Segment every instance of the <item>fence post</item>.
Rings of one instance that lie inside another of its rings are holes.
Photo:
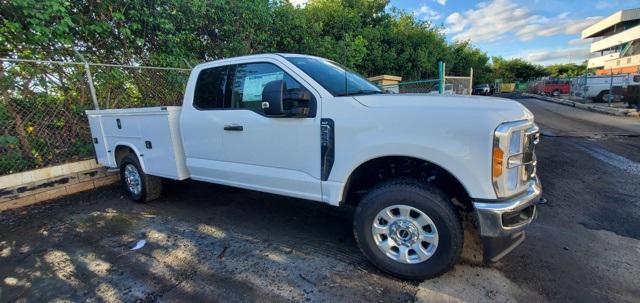
[[[587,86],[588,76],[588,70],[589,69],[585,70],[583,86],[583,92],[581,104],[582,103],[585,103],[583,101],[587,99],[586,96],[588,88]]]
[[[472,95],[473,87],[473,67],[470,68],[469,85],[469,95]]]
[[[611,67],[610,70],[610,84],[608,98],[608,106],[611,107],[612,95],[613,76],[613,72]]]
[[[88,63],[82,55],[78,51],[74,49],[74,51],[84,63],[85,71],[85,72],[89,86],[90,93],[91,95],[95,110],[100,110],[99,106],[92,77],[90,70],[90,67]]]
[[[444,92],[444,63],[441,61],[439,61],[438,64],[439,82],[439,94],[443,94]]]

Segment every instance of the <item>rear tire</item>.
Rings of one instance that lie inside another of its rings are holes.
[[[595,98],[595,102],[602,103],[606,102],[609,100],[605,99],[605,96],[608,96],[609,92],[608,90],[604,90],[606,91],[601,91]]]
[[[124,156],[120,164],[120,177],[125,191],[131,200],[141,203],[147,202],[159,198],[162,191],[162,181],[160,177],[152,176],[145,174],[142,169],[136,156],[132,154]]]
[[[463,244],[463,231],[461,222],[447,196],[435,187],[425,184],[413,179],[397,179],[378,185],[365,195],[355,211],[354,224],[354,236],[362,252],[373,264],[391,275],[408,280],[421,280],[436,277],[450,270],[459,260]],[[388,233],[385,240],[382,232],[377,231],[379,226],[385,226]],[[382,214],[387,214],[388,220],[384,219]],[[404,211],[408,216],[401,216]]]

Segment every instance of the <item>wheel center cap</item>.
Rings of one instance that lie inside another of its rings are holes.
[[[415,243],[418,239],[418,230],[414,224],[407,220],[399,219],[390,224],[390,236],[397,244],[405,246],[409,246]]]

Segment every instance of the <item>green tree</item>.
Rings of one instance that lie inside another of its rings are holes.
[[[531,63],[519,58],[511,59],[505,59],[501,57],[492,57],[492,66],[494,77],[497,79],[502,79],[504,83],[519,81],[527,81],[531,79],[545,76],[549,75],[542,66]]]
[[[557,78],[567,78],[579,76],[584,74],[587,70],[586,62],[579,65],[574,63],[562,64],[555,64],[547,66],[543,69],[552,77]]]
[[[474,68],[474,83],[487,83],[493,81],[493,73],[490,65],[489,64],[489,58],[486,53],[477,48],[473,47],[469,41],[464,41],[460,42],[455,42],[449,46],[449,55],[447,61],[447,74],[458,75],[469,75],[469,68]]]

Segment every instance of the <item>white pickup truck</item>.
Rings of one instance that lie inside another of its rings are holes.
[[[571,87],[571,95],[583,98],[590,98],[597,102],[607,102],[609,97],[610,90],[614,87],[626,87],[632,85],[640,85],[640,77],[636,74],[619,74],[617,75],[594,75],[583,77],[577,77],[572,80]],[[612,98],[617,100],[620,96],[612,96]]]
[[[182,106],[87,111],[98,162],[108,167],[119,168],[125,191],[134,201],[145,202],[159,197],[163,178],[179,180],[191,179],[317,201],[334,205],[354,208],[354,237],[365,256],[384,271],[405,279],[422,279],[436,276],[450,269],[459,259],[463,244],[462,216],[470,212],[483,240],[483,253],[485,261],[496,261],[523,241],[525,227],[534,220],[542,189],[536,175],[535,145],[538,141],[538,129],[530,112],[517,102],[499,98],[467,96],[436,96],[424,94],[387,94],[357,74],[329,60],[305,55],[283,54],[265,54],[233,58],[200,64],[191,71]]]

